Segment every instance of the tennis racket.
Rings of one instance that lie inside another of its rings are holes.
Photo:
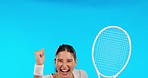
[[[98,78],[102,77],[107,78],[115,78],[124,70],[128,63],[130,58],[132,45],[131,46],[131,41],[130,37],[126,31],[120,27],[118,26],[108,26],[104,28],[97,34],[97,35],[94,41],[92,48],[92,61],[94,65],[94,69],[95,68],[98,75]]]

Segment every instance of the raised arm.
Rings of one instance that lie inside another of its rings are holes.
[[[34,78],[42,78],[44,66],[44,57],[45,59],[44,54],[44,49],[42,48],[41,50],[37,51],[34,53],[36,58],[36,63],[34,69]]]

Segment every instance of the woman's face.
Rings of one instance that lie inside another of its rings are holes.
[[[72,73],[73,70],[76,64],[76,61],[75,61],[72,53],[66,51],[62,51],[57,54],[55,62],[58,75],[60,78],[71,78],[73,76]]]

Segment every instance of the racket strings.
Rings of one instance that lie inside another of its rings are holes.
[[[119,43],[123,42],[121,43],[128,42],[126,40],[128,39],[124,37],[127,35],[123,34],[123,32],[119,32],[118,30],[118,34],[116,34],[112,31],[107,30],[109,31],[105,30],[107,31],[102,32],[100,36],[99,36],[101,41],[101,39],[105,40],[109,40],[113,42],[114,40],[117,44],[119,41]],[[120,34],[119,35],[119,33],[120,33]]]
[[[99,70],[100,71],[108,75],[113,75],[119,71],[124,65],[128,57],[128,53],[127,53],[129,50],[128,40],[125,34],[125,32],[124,34],[121,30],[111,29],[107,29],[109,30],[106,30],[103,32],[101,34],[98,38],[98,40],[97,40],[94,48],[95,48],[94,52],[94,56],[96,64]]]
[[[119,67],[119,66],[117,67],[117,65],[120,65],[120,63],[122,63],[122,62],[113,62],[113,61],[109,61],[107,64],[106,62],[103,62],[106,61],[106,60],[103,60],[101,61],[101,64],[99,63],[98,64],[100,64],[99,66],[100,68],[99,68],[99,71],[100,69],[103,69],[103,70],[109,70],[115,73],[116,71],[119,71],[119,69],[121,69],[123,66],[121,66]],[[108,61],[108,60],[107,60]],[[118,63],[118,64],[117,64]]]

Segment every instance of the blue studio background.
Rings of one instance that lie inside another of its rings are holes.
[[[35,62],[34,51],[39,50],[44,47],[45,51],[45,65],[44,74],[55,73],[54,61],[53,60],[55,56],[55,52],[59,45],[64,44],[62,43],[71,44],[75,48],[77,52],[78,62],[76,67],[85,70],[88,74],[89,78],[97,78],[97,75],[92,63],[91,56],[91,50],[94,39],[97,34],[100,30],[106,26],[111,25],[117,25],[121,27],[126,30],[129,34],[131,38],[132,42],[132,53],[131,58],[127,66],[123,72],[117,78],[148,78],[148,63],[147,59],[148,55],[148,34],[148,0],[0,0],[0,78],[33,78],[33,71]]]

